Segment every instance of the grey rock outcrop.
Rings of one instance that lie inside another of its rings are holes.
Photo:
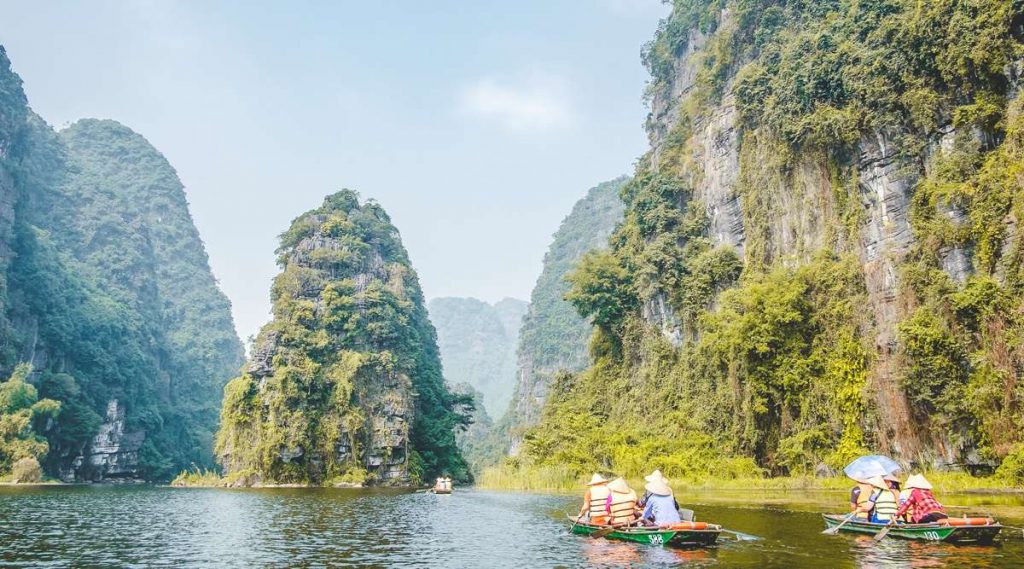
[[[857,183],[855,199],[861,221],[848,240],[834,230],[840,219],[827,157],[822,153],[797,153],[781,168],[770,146],[762,145],[756,130],[742,134],[731,78],[727,80],[722,94],[692,120],[683,160],[665,160],[689,96],[698,88],[698,74],[709,37],[694,28],[676,57],[667,81],[654,86],[647,126],[651,148],[647,157],[654,171],[669,168],[691,185],[693,203],[703,203],[709,218],[708,236],[717,244],[733,247],[741,257],[750,251],[750,228],[745,226],[744,192],[756,193],[760,206],[770,210],[762,239],[766,258],[757,260],[791,266],[807,261],[813,252],[826,248],[855,253],[860,258],[872,316],[869,324],[876,355],[872,363],[869,390],[880,414],[887,419],[884,428],[893,436],[880,436],[884,450],[939,466],[955,462],[960,450],[946,439],[920,429],[897,377],[899,351],[897,326],[913,308],[901,292],[900,264],[917,245],[909,214],[915,189],[938,155],[949,150],[958,132],[950,125],[940,128],[923,153],[904,152],[897,133],[877,131],[861,139],[848,173]],[[655,294],[643,304],[643,317],[677,347],[683,338],[680,321],[661,294]],[[939,252],[941,266],[955,282],[962,283],[974,272],[972,247],[946,247]],[[951,208],[944,212],[954,223],[964,223],[964,212]],[[719,30],[733,25],[728,9],[720,14]],[[1008,80],[1017,84],[1020,65],[1008,70]],[[1008,242],[1016,236],[1016,222],[1011,219]]]

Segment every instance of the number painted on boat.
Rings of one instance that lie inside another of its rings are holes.
[[[663,544],[663,536],[658,534],[654,534],[649,536],[649,542],[652,544],[659,545]]]
[[[926,531],[924,532],[923,533],[924,537],[929,540],[940,540],[943,538],[937,533],[939,532],[931,531]]]

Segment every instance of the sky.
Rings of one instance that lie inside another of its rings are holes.
[[[0,0],[0,36],[34,110],[57,129],[85,117],[116,119],[144,136],[169,159],[183,182],[193,218],[206,245],[214,275],[231,301],[236,326],[243,341],[269,319],[269,286],[278,269],[274,260],[277,238],[300,213],[319,206],[325,195],[347,187],[382,204],[399,230],[427,297],[467,296],[493,302],[505,297],[528,299],[553,233],[576,201],[597,183],[628,173],[646,148],[644,87],[649,77],[640,62],[640,50],[669,9],[658,0],[479,0],[294,2],[129,0],[54,1]]]

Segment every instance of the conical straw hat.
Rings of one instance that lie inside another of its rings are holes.
[[[609,481],[598,473],[594,473],[590,481],[585,485],[591,486],[606,483]]]
[[[662,496],[672,496],[672,490],[664,480],[652,480],[644,487],[647,491],[655,495]]]
[[[608,488],[612,491],[618,493],[629,493],[631,490],[628,485],[628,483],[622,478],[620,477],[609,483]]]
[[[930,490],[933,488],[930,482],[921,474],[914,474],[909,477],[905,485],[908,488],[914,488],[926,490]]]
[[[660,469],[656,469],[649,475],[643,478],[648,482],[652,482],[657,480],[665,482],[669,482],[663,475]]]
[[[882,476],[874,476],[864,481],[874,487],[882,489],[888,489],[888,486]]]

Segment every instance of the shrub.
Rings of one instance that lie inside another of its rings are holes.
[[[41,482],[43,474],[40,464],[36,458],[32,457],[25,457],[15,462],[12,469],[11,480],[17,484],[29,484]]]

